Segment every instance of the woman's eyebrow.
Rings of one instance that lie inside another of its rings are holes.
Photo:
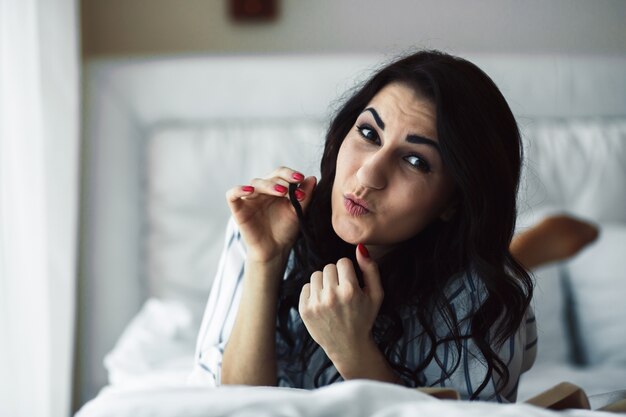
[[[385,129],[385,125],[384,123],[374,108],[370,107],[367,107],[362,113],[369,111],[372,115],[374,117],[375,121],[379,128],[383,130]]]
[[[438,143],[435,141],[431,139],[422,136],[416,135],[408,135],[406,138],[407,142],[415,144],[423,144],[428,145],[433,147],[439,152],[440,152],[440,148]]]

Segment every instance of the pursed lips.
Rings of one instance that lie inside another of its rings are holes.
[[[370,212],[369,205],[366,201],[355,196],[351,194],[345,194],[344,197],[344,205],[349,214],[353,216],[360,216],[366,214]]]

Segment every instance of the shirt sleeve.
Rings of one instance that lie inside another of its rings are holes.
[[[464,399],[469,399],[478,389],[485,379],[487,368],[485,359],[478,347],[472,339],[462,339],[460,352],[452,341],[437,347],[434,357],[424,370],[425,386],[454,388]],[[499,377],[494,371],[486,387],[479,394],[480,400],[508,403],[516,401],[518,384],[521,374],[529,369],[535,361],[537,340],[536,327],[533,309],[529,307],[518,329],[496,352],[509,371],[509,378],[505,387],[498,392],[497,387],[500,382]],[[449,299],[460,325],[460,334],[468,334],[470,330],[470,321],[465,318],[480,305],[483,300],[480,296],[481,292],[477,289],[480,285],[474,278],[468,277],[456,291],[452,291]],[[421,362],[429,348],[429,343],[417,342],[420,338],[415,338],[416,342],[409,360],[416,365]],[[440,322],[437,330],[442,332],[441,336],[448,334],[447,327]]]
[[[243,281],[244,266],[246,257],[246,249],[235,220],[231,218],[227,226],[224,248],[222,252],[217,271],[204,313],[196,347],[193,370],[188,380],[190,384],[216,386],[220,385],[221,377],[221,366],[224,349],[233,327],[235,318],[240,304]]]

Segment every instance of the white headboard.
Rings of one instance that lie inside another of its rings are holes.
[[[211,56],[173,57],[139,60],[101,60],[88,62],[85,67],[84,128],[85,163],[82,211],[79,348],[81,399],[90,398],[107,382],[101,359],[111,348],[127,322],[138,310],[150,291],[147,285],[143,240],[146,230],[145,186],[146,182],[146,141],[156,132],[171,131],[183,126],[197,126],[201,128],[226,121],[245,124],[255,121],[277,125],[290,121],[321,136],[327,120],[340,97],[388,58],[376,55],[309,55],[305,56]],[[467,57],[493,78],[509,102],[523,130],[540,118],[626,118],[626,57],[572,56],[472,55]],[[218,194],[216,201],[224,206],[222,194]],[[224,178],[225,184],[235,185],[228,178]]]

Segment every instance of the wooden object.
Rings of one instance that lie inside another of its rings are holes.
[[[589,401],[584,391],[579,387],[573,384],[566,382],[562,382],[542,393],[525,401],[526,403],[541,407],[554,410],[577,409],[590,409]]]

